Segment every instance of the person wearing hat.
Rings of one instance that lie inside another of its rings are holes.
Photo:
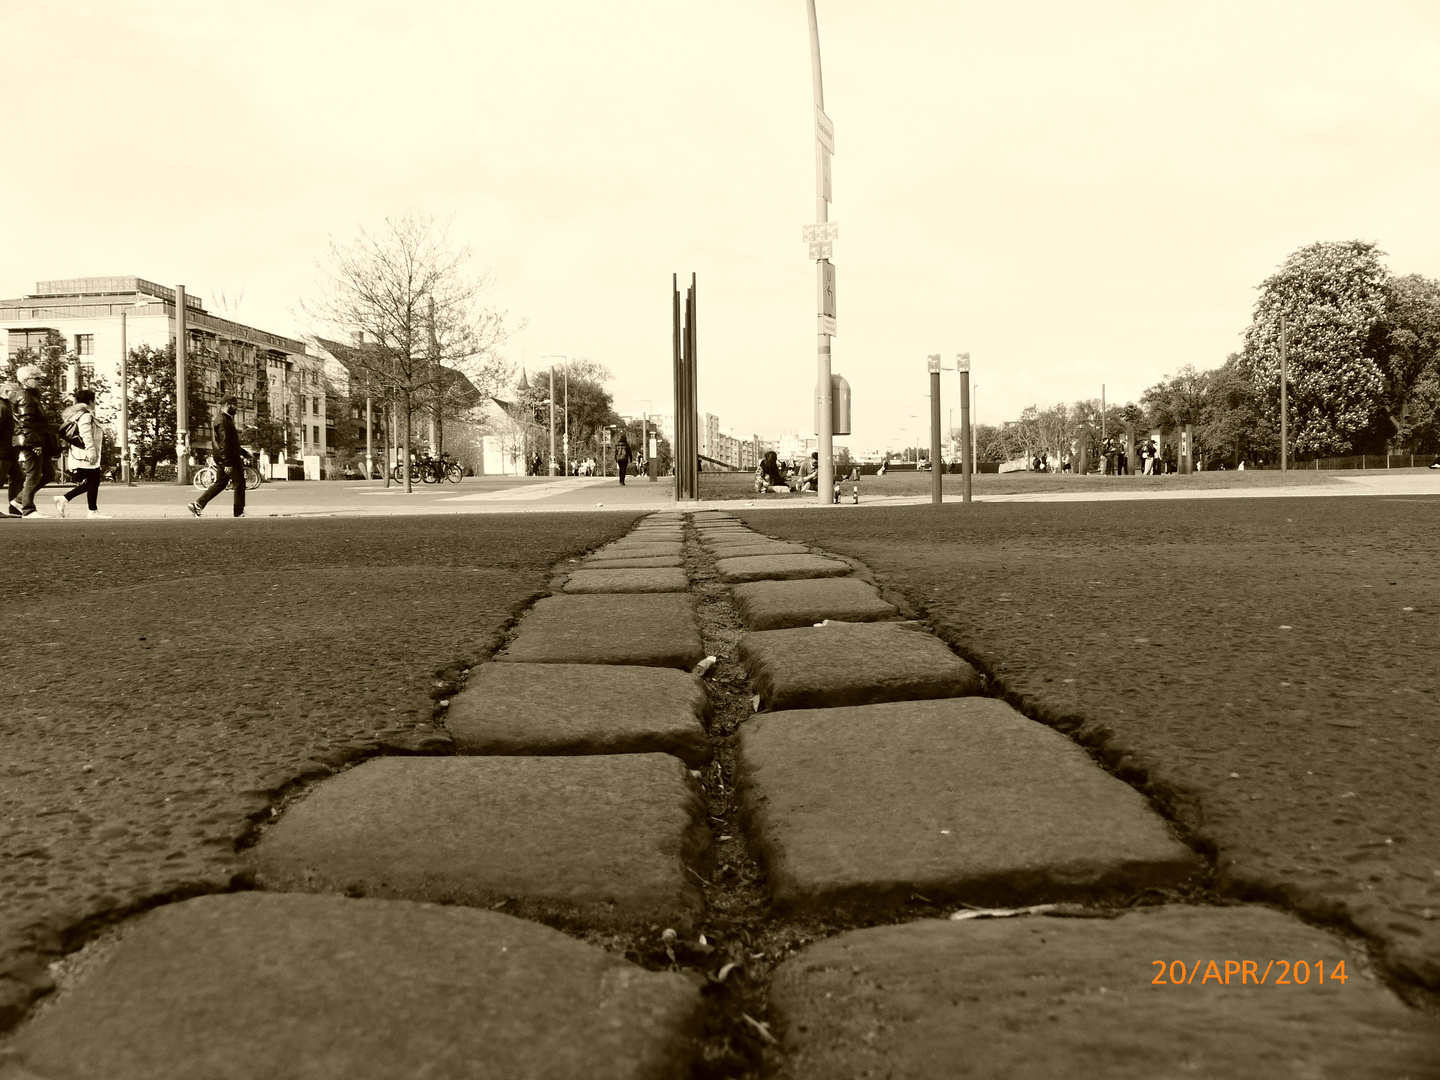
[[[213,454],[216,471],[216,480],[198,499],[186,506],[197,519],[208,503],[228,486],[233,483],[233,513],[236,518],[244,517],[246,487],[242,460],[251,456],[241,446],[233,418],[237,407],[237,397],[227,395],[217,408],[212,425],[213,443]]]
[[[34,499],[37,491],[54,479],[54,468],[52,460],[57,438],[50,420],[46,414],[38,391],[43,378],[37,365],[24,365],[15,373],[20,389],[12,400],[14,415],[14,433],[12,440],[15,456],[10,472],[8,491],[10,497],[9,512],[11,516],[29,518],[37,515]]]

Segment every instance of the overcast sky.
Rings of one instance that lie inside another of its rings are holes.
[[[799,231],[815,217],[810,58],[804,0],[549,0],[545,3],[318,0],[100,4],[67,0],[0,0],[0,94],[8,127],[0,157],[0,295],[19,296],[44,279],[126,273],[184,286],[205,300],[244,292],[238,320],[286,335],[308,330],[299,312],[327,243],[410,209],[447,216],[497,283],[490,299],[525,324],[507,354],[535,369],[547,353],[586,356],[610,367],[619,411],[670,411],[670,274],[699,274],[700,405],[738,433],[808,430],[815,368],[815,273]],[[971,352],[981,421],[1014,417],[1025,405],[1100,396],[1123,402],[1186,363],[1213,368],[1237,347],[1259,283],[1293,249],[1316,240],[1375,239],[1395,271],[1440,276],[1440,10],[1435,0],[1008,1],[818,0],[826,111],[833,120],[838,326],[833,365],[853,386],[855,447],[899,445],[927,423],[926,354]],[[943,408],[958,408],[955,375],[945,375]]]

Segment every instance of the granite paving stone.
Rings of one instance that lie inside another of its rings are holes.
[[[161,907],[135,920],[105,958],[18,1037],[16,1073],[0,1068],[4,1076],[85,1080],[380,1080],[423,1076],[430,1080],[477,1080],[492,1077],[593,1077],[620,1080],[688,1075],[700,1018],[700,994],[679,974],[651,972],[545,926],[493,912],[451,906],[294,894],[240,893],[202,897]]]
[[[621,540],[605,546],[592,553],[592,557],[597,558],[675,556],[682,556],[682,542],[650,542],[642,540]]]
[[[720,578],[727,583],[761,580],[782,580],[849,575],[852,569],[846,563],[820,555],[805,554],[801,555],[772,555],[719,558],[716,565]]]
[[[705,656],[691,597],[686,593],[644,594],[566,595],[541,598],[520,620],[516,634],[505,652],[496,657],[497,662],[610,664],[692,668]]]
[[[683,565],[683,558],[679,556],[651,556],[649,557],[625,558],[620,557],[608,558],[589,558],[584,561],[583,569],[617,569],[679,567]]]
[[[249,853],[259,884],[268,890],[330,892],[488,907],[513,898],[512,912],[539,911],[593,925],[662,920],[668,925],[694,917],[703,905],[689,870],[709,858],[705,811],[684,763],[667,753],[567,756],[477,756],[373,759],[323,782],[287,808]]]
[[[693,674],[667,668],[578,664],[484,664],[472,670],[467,688],[451,700],[445,722],[462,754],[563,755],[661,752],[675,755],[694,769],[711,761],[712,749],[705,728],[713,710],[702,682]]]
[[[1136,790],[1099,768],[1077,744],[993,698],[964,698],[777,713],[751,719],[739,731],[738,779],[749,833],[767,869],[775,902],[785,907],[826,905],[839,901],[903,901],[917,891],[934,902],[1022,904],[1102,896],[1131,896],[1148,888],[1180,885],[1203,868],[1199,859],[1180,842]]]
[[[706,548],[717,558],[731,558],[767,555],[797,555],[810,554],[810,549],[802,545],[761,539],[755,539],[717,545],[711,545]]]
[[[755,631],[811,626],[826,619],[850,622],[865,622],[898,618],[896,609],[882,599],[874,586],[855,578],[824,578],[787,581],[767,581],[738,584],[732,590],[732,599],[738,615],[747,628]]]
[[[649,593],[682,592],[688,588],[688,580],[683,569],[679,568],[587,568],[572,572],[562,588],[564,593]]]
[[[773,710],[869,704],[878,702],[952,697],[978,693],[984,688],[979,673],[916,623],[842,623],[746,633],[739,642],[739,657],[764,708]]]
[[[772,978],[770,999],[788,1057],[778,1074],[784,1080],[850,1080],[881,1076],[899,1080],[1008,1079],[1140,1080],[1185,1076],[1249,1080],[1301,1077],[1384,1079],[1434,1077],[1440,1057],[1440,1029],[1422,1012],[1407,1008],[1368,972],[1362,959],[1340,939],[1270,909],[1175,907],[1147,908],[1113,919],[1012,918],[955,922],[930,920],[849,932],[811,946],[781,966]],[[1285,969],[1271,965],[1264,986],[1256,981],[1276,958],[1305,964],[1303,985],[1275,985]],[[1185,983],[1177,986],[1168,978],[1172,960]],[[1187,969],[1199,959],[1203,972],[1190,983]],[[1151,984],[1161,970],[1154,961],[1164,962],[1165,983]],[[1324,964],[1328,980],[1319,984],[1316,963]],[[1346,982],[1329,978],[1342,964]]]

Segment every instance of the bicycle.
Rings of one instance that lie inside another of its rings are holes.
[[[427,484],[447,481],[458,484],[463,477],[463,467],[443,453],[439,459],[427,458],[419,458],[412,463],[411,474],[412,480],[418,479]],[[396,464],[391,470],[391,479],[398,482],[403,480],[403,464]]]
[[[217,474],[214,463],[209,463],[196,469],[192,479],[192,484],[196,490],[203,491],[209,488],[215,481]],[[247,489],[254,489],[259,487],[263,481],[260,471],[252,463],[245,463],[242,467]]]

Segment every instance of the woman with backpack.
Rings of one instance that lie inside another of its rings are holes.
[[[95,395],[94,390],[80,389],[74,392],[74,403],[62,412],[62,441],[67,442],[67,468],[76,475],[76,484],[69,492],[54,497],[56,509],[61,517],[65,516],[68,502],[83,493],[87,496],[88,519],[103,519],[111,516],[99,513],[97,499],[99,486],[102,478],[101,460],[103,445],[103,428],[94,413]],[[79,442],[69,442],[68,435],[78,438]]]
[[[631,457],[631,450],[626,436],[622,431],[618,437],[616,445],[615,454],[619,475],[619,482],[622,487],[625,483]]]

